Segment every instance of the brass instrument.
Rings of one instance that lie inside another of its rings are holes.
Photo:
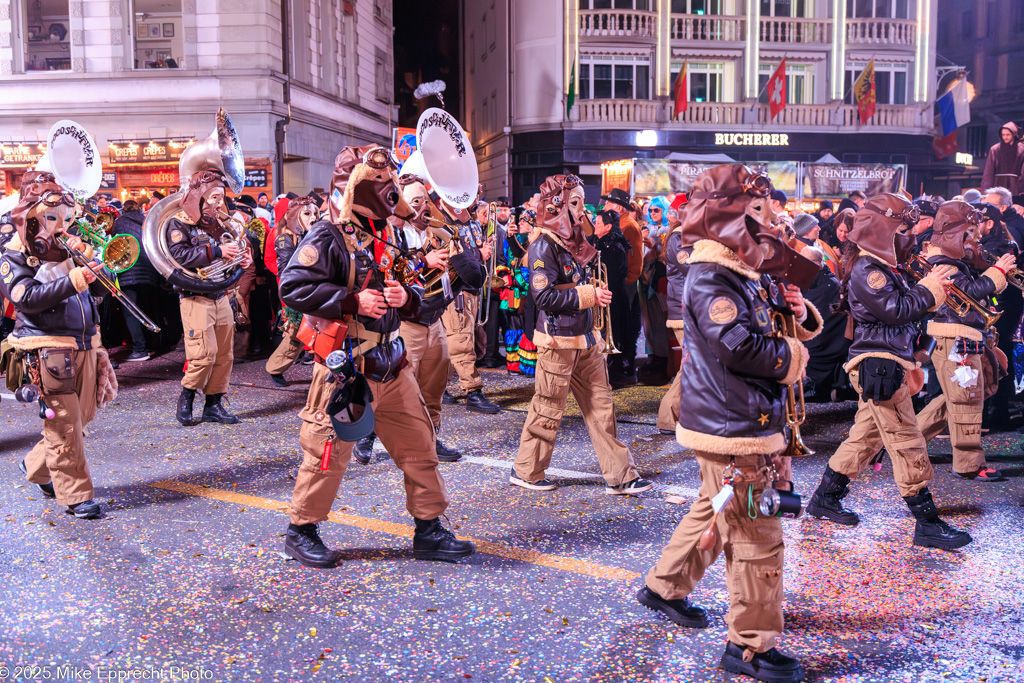
[[[497,210],[496,203],[492,202],[488,204],[487,220],[484,229],[484,239],[487,240],[486,227],[494,224],[495,228],[493,234],[496,242],[492,245],[491,257],[488,264],[484,279],[483,291],[480,298],[480,305],[478,311],[478,324],[485,325],[489,322],[490,306],[493,296],[493,290],[504,288],[504,281],[495,274],[497,263],[497,253],[500,247],[496,240],[497,228],[495,221]]]
[[[598,308],[594,329],[602,332],[605,342],[602,354],[618,354],[622,351],[616,347],[613,336],[613,330],[609,304]],[[590,280],[590,284],[596,288],[608,289],[608,275],[607,266],[602,262],[600,253],[598,253],[597,262],[594,268],[593,275]]]
[[[197,274],[203,279],[217,279],[231,272],[242,264],[248,257],[249,244],[244,223],[238,219],[224,211],[219,211],[217,220],[230,228],[221,235],[221,244],[226,245],[233,244],[238,247],[238,254],[230,259],[221,259],[207,267],[201,267],[196,269]]]
[[[1005,274],[1005,278],[1008,284],[1024,291],[1024,272],[1015,267]],[[984,249],[979,244],[975,243],[973,246],[984,261],[991,267],[999,258]]]
[[[134,236],[127,234],[108,236],[99,223],[92,224],[84,220],[79,220],[77,226],[80,238],[94,246],[98,252],[97,260],[104,264],[107,270],[117,274],[127,271],[135,265],[141,253],[141,248],[139,242]],[[111,214],[100,214],[108,216]]]
[[[960,318],[966,317],[972,310],[982,317],[984,321],[984,329],[989,329],[1000,317],[1003,313],[995,311],[974,299],[953,283],[946,285],[947,295],[945,305],[949,306]],[[918,254],[913,257],[905,270],[916,281],[922,280],[934,267],[922,255]],[[919,272],[914,266],[921,269]]]
[[[782,455],[790,457],[801,457],[815,454],[804,444],[800,431],[800,426],[806,419],[806,410],[803,383],[802,378],[798,378],[793,384],[787,387],[786,410],[786,424],[790,429],[788,442]],[[794,313],[788,310],[774,310],[771,317],[773,332],[773,336],[796,338],[799,324]]]
[[[435,216],[427,216],[429,241],[432,248],[431,251],[439,249],[447,249],[450,257],[460,254],[464,251],[457,226],[449,223]],[[447,273],[449,280],[448,291],[451,292],[451,284],[459,276],[452,265],[445,269],[423,269],[422,276],[425,291],[424,297],[429,298],[445,292],[444,277]]]
[[[90,220],[93,225],[104,232],[108,232],[112,228],[114,221],[114,217],[111,213],[105,212],[92,212],[83,208],[82,214]]]
[[[155,333],[159,333],[160,329],[132,300],[124,296],[117,284],[101,271],[95,273],[98,282],[114,296],[127,311],[141,322],[146,328]],[[88,268],[91,261],[78,251],[69,246],[67,236],[58,234],[57,238],[69,253],[72,260],[77,266]]]

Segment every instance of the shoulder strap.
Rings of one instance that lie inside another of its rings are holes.
[[[328,229],[332,236],[338,243],[349,257],[348,267],[347,290],[350,293],[354,291],[356,270],[355,261],[355,256],[348,248],[343,235],[333,223],[328,221],[327,223]]]

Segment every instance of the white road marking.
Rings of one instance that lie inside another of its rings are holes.
[[[557,477],[579,479],[588,479],[604,481],[604,477],[599,474],[556,468],[548,468],[546,473]],[[466,455],[458,462],[467,462],[511,470],[513,466],[513,462],[486,457]],[[683,496],[696,499],[699,493],[699,489],[670,485],[664,486],[656,484],[655,490],[669,494]]]

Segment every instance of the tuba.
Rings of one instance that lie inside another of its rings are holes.
[[[201,294],[227,289],[236,284],[243,274],[241,264],[246,249],[240,249],[240,256],[225,264],[215,264],[205,269],[190,270],[180,264],[171,256],[166,233],[169,222],[180,210],[185,187],[194,173],[213,169],[224,174],[229,188],[236,194],[241,192],[244,184],[244,160],[236,131],[226,111],[222,107],[216,115],[216,127],[210,137],[189,147],[183,152],[179,162],[179,178],[183,189],[157,202],[146,217],[143,228],[143,246],[153,266],[172,285],[184,290]],[[226,221],[228,229],[222,237],[222,241],[234,242],[243,247],[248,246],[243,225],[241,229],[232,221]]]

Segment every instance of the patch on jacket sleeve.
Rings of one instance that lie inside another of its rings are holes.
[[[297,258],[300,264],[306,267],[310,267],[316,264],[319,259],[319,253],[316,247],[312,245],[306,245],[299,250]]]
[[[874,290],[882,289],[885,285],[887,280],[885,276],[882,272],[875,270],[870,273],[867,278],[867,283],[870,288]]]
[[[14,287],[11,292],[11,298],[12,302],[16,304],[20,302],[24,295],[26,290],[25,284],[19,284]]]
[[[751,333],[747,328],[741,325],[737,325],[728,330],[721,338],[722,343],[729,351],[734,352],[748,339]]]
[[[11,269],[9,263],[5,261],[0,266],[0,276],[5,276],[9,274]]]
[[[709,306],[708,313],[709,318],[716,324],[723,325],[731,322],[736,319],[738,312],[736,304],[729,298],[724,296],[713,299]]]
[[[544,262],[540,259],[536,259],[532,265],[532,269],[536,270],[544,267]]]
[[[185,238],[183,232],[177,229],[173,229],[170,234],[171,239],[173,243],[177,243],[182,242]]]
[[[680,265],[684,265],[687,262],[689,255],[686,251],[680,250],[677,254],[677,260]]]
[[[542,272],[536,272],[531,279],[531,287],[535,290],[542,290],[547,288],[549,284],[549,278]]]

